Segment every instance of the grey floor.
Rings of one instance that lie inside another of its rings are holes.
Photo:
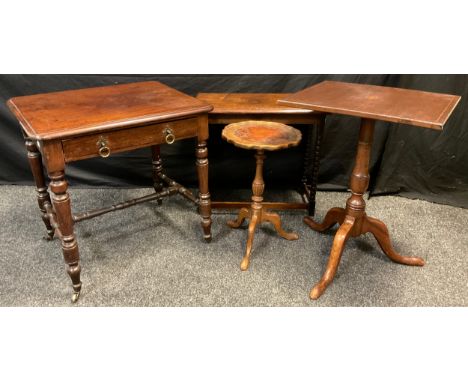
[[[267,224],[256,233],[250,269],[241,273],[239,266],[243,253],[247,233],[245,229],[232,230],[224,222],[233,215],[217,212],[213,216],[213,241],[207,245],[202,239],[198,216],[193,206],[176,195],[159,206],[152,202],[76,224],[76,231],[81,252],[83,291],[77,306],[401,306],[468,306],[468,210],[391,196],[371,198],[368,202],[368,214],[383,220],[389,227],[395,248],[403,254],[422,257],[427,261],[424,267],[411,267],[392,263],[381,252],[376,242],[369,234],[357,239],[350,239],[334,282],[317,302],[308,299],[309,288],[321,277],[336,228],[325,234],[315,233],[302,223],[303,212],[281,212],[284,227],[299,234],[301,239],[292,242],[279,238]],[[71,286],[64,268],[59,241],[48,242],[41,239],[45,231],[37,210],[34,188],[2,185],[0,203],[0,306],[70,306]],[[70,189],[74,211],[80,211],[144,195],[150,189]],[[344,206],[347,194],[319,192],[317,200],[317,218],[322,218],[330,206]],[[280,197],[294,197],[292,193]]]

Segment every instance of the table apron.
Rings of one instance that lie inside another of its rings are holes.
[[[100,133],[62,140],[62,144],[65,162],[70,162],[100,156],[99,150],[103,141],[110,151],[110,155],[117,152],[121,152],[149,146],[167,143],[166,139],[168,128],[172,133],[176,141],[182,139],[197,137],[200,125],[198,118],[186,119],[130,128],[109,132]]]

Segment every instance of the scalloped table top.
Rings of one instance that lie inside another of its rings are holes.
[[[242,122],[229,124],[222,130],[222,138],[240,148],[273,151],[296,146],[300,143],[302,136],[300,131],[288,125],[280,123],[265,121],[244,121]]]

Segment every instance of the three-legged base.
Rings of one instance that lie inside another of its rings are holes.
[[[249,219],[248,236],[246,251],[240,266],[242,271],[247,270],[249,266],[254,236],[257,225],[261,224],[263,222],[268,222],[272,223],[275,229],[280,236],[288,240],[297,240],[299,236],[295,233],[290,233],[283,230],[281,226],[281,221],[279,215],[257,206],[249,208],[242,208],[239,212],[238,216],[236,220],[228,221],[228,225],[232,228],[238,228],[241,226],[245,219]]]
[[[395,251],[391,243],[389,233],[387,227],[382,221],[368,216],[363,212],[362,216],[355,217],[347,213],[346,209],[340,208],[332,208],[327,213],[322,223],[316,223],[311,217],[305,217],[304,222],[315,231],[320,232],[324,232],[333,226],[338,223],[340,227],[335,235],[332,247],[326,269],[321,279],[311,290],[309,295],[311,299],[318,299],[332,281],[336,273],[345,244],[350,236],[355,237],[359,236],[368,232],[372,233],[379,244],[383,252],[394,262],[407,265],[424,266],[424,259],[417,257],[408,257],[402,256]]]

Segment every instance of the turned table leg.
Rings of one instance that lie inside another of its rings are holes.
[[[343,250],[347,240],[351,236],[356,237],[368,232],[373,234],[383,251],[392,261],[408,265],[424,266],[424,260],[418,257],[404,257],[395,252],[391,244],[387,228],[383,222],[367,216],[365,210],[365,202],[363,196],[367,190],[369,183],[369,166],[372,141],[375,121],[368,119],[362,119],[355,164],[350,181],[351,195],[346,203],[346,208],[333,208],[328,211],[324,220],[320,225],[308,217],[303,218],[305,223],[318,232],[323,232],[335,224],[340,224],[340,228],[336,233],[326,270],[321,279],[310,291],[310,299],[318,299],[332,281],[336,273]]]
[[[336,233],[326,268],[326,269],[321,279],[312,289],[309,295],[311,299],[317,299],[324,291],[328,285],[332,282],[335,275],[346,243],[351,233],[355,220],[351,217],[347,217]]]
[[[315,135],[313,145],[314,149],[312,161],[312,173],[308,184],[310,184],[309,195],[309,205],[308,212],[309,216],[315,216],[316,198],[318,178],[320,163],[320,151],[323,132],[325,121],[325,114],[320,119],[320,120],[316,125],[314,129]]]
[[[54,236],[54,231],[47,213],[46,207],[47,203],[51,207],[51,201],[44,175],[44,171],[42,163],[42,157],[34,141],[26,139],[25,143],[28,154],[28,159],[35,183],[38,203],[42,219],[46,227],[47,233],[46,240],[52,240]]]
[[[263,177],[263,168],[265,157],[264,150],[258,150],[255,155],[256,161],[256,171],[254,180],[252,184],[252,201],[250,209],[251,211],[251,217],[248,232],[248,237],[245,255],[241,262],[241,270],[246,271],[249,266],[254,235],[257,224],[261,222],[262,214],[262,204],[265,185]]]
[[[306,126],[303,132],[303,136],[302,141],[304,146],[303,155],[303,174],[301,180],[301,191],[303,196],[305,196],[309,204],[309,210],[311,205],[311,200],[309,192],[310,183],[312,178],[311,175],[311,160],[313,143],[313,135],[311,130],[316,128],[316,126]]]
[[[73,228],[74,224],[72,217],[70,198],[68,192],[68,185],[65,179],[64,171],[59,171],[49,172],[49,177],[51,181],[50,186],[52,193],[52,199],[57,227],[61,241],[62,249],[65,262],[67,267],[67,271],[72,281],[73,289],[72,302],[76,302],[79,297],[81,289],[80,273],[81,269],[79,262],[79,252],[77,243]]]
[[[208,150],[206,140],[200,140],[199,138],[196,153],[196,162],[199,184],[199,211],[202,218],[202,226],[204,234],[204,239],[209,242],[212,238],[211,231],[211,226],[212,222],[211,217],[211,202],[208,183]]]
[[[161,192],[163,189],[163,182],[160,176],[162,173],[162,161],[160,153],[160,145],[155,145],[151,147],[152,157],[152,165],[153,181],[153,185],[155,192]],[[157,204],[160,205],[162,204],[162,198],[157,198]]]

